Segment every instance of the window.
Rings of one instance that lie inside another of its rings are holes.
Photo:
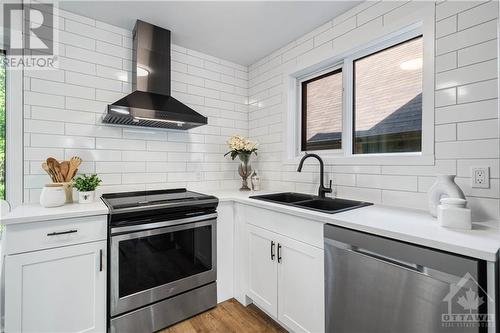
[[[417,152],[421,152],[422,118],[422,71],[423,51],[422,36],[410,40],[356,60],[353,64],[354,78],[354,100],[353,104],[354,114],[354,130],[353,149],[355,154]]]
[[[302,150],[341,149],[342,145],[342,114],[343,110],[342,95],[343,90],[342,83],[342,69],[336,69],[336,70],[302,82]]]
[[[301,117],[300,130],[302,151],[319,150],[328,150],[337,155],[341,154],[345,156],[377,154],[415,153],[422,154],[423,84],[423,72],[424,46],[422,33],[420,27],[413,30],[392,35],[381,41],[372,43],[364,49],[331,60],[330,66],[335,65],[338,69],[322,74],[299,79],[301,91]]]
[[[6,166],[5,162],[6,150],[6,109],[5,105],[6,93],[6,82],[5,78],[6,74],[4,58],[5,58],[5,52],[0,49],[0,199],[5,199],[5,174]]]

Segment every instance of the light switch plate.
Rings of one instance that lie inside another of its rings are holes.
[[[489,167],[472,167],[471,182],[472,180],[472,188],[489,188],[490,186],[489,169]]]

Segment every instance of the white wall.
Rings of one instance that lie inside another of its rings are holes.
[[[103,126],[100,119],[107,105],[121,98],[131,91],[131,69],[132,45],[131,32],[98,21],[59,10],[59,70],[43,71],[26,71],[24,87],[24,198],[26,202],[38,202],[41,186],[51,181],[41,168],[41,164],[49,155],[60,160],[76,155],[85,160],[80,171],[87,173],[96,172],[104,180],[101,190],[105,192],[164,188],[185,186],[196,190],[227,188],[237,188],[240,184],[234,163],[223,157],[226,150],[225,142],[230,135],[237,134],[248,135],[247,81],[248,75],[246,67],[180,47],[172,45],[172,95],[207,117],[209,124],[189,131],[162,130]]]
[[[267,56],[248,68],[173,45],[172,58],[172,94],[209,118],[209,125],[185,132],[101,126],[100,118],[107,104],[115,101],[131,90],[129,79],[131,64],[131,33],[120,28],[60,10],[60,37],[61,67],[59,71],[26,73],[25,83],[24,192],[25,201],[37,202],[41,186],[49,180],[39,166],[48,155],[61,159],[79,155],[84,159],[83,172],[97,172],[104,180],[103,191],[116,191],[184,186],[196,189],[238,188],[239,184],[235,163],[223,158],[226,138],[234,133],[247,134],[261,143],[258,160],[264,188],[315,193],[318,181],[317,165],[312,160],[301,174],[296,172],[296,163],[290,163],[283,157],[287,144],[284,133],[285,111],[284,75],[289,65],[305,61],[310,63],[329,52],[340,39],[344,48],[366,36],[366,31],[381,31],[390,24],[407,21],[423,3],[413,2],[366,2]],[[438,3],[435,8],[436,24],[435,165],[428,166],[396,165],[327,165],[327,171],[336,184],[339,196],[393,205],[426,209],[426,192],[438,173],[458,174],[457,181],[465,191],[476,217],[499,218],[499,152],[496,50],[498,3],[449,1]],[[490,189],[471,189],[470,184],[470,169],[471,165],[490,166],[492,179]],[[251,101],[250,110],[246,104],[247,98]]]
[[[326,169],[336,185],[339,196],[378,203],[422,209],[426,209],[426,193],[433,182],[436,174],[457,174],[457,182],[465,192],[476,218],[499,218],[499,152],[497,78],[497,28],[498,2],[476,2],[448,1],[435,4],[436,53],[435,62],[435,164],[427,166],[366,164],[340,165],[329,164]],[[337,51],[339,47],[344,51],[373,36],[385,31],[389,27],[411,21],[425,2],[388,2],[365,2],[286,46],[276,51],[249,67],[249,135],[261,143],[259,166],[264,187],[268,188],[315,193],[319,179],[317,162],[311,160],[305,172],[296,173],[296,161],[289,162],[284,152],[289,144],[285,131],[287,93],[284,85],[287,81],[286,72],[301,63],[313,63]],[[472,189],[470,185],[470,169],[472,165],[489,166],[492,179],[490,189]]]

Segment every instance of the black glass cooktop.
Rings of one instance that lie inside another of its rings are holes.
[[[217,199],[212,196],[190,191],[183,188],[179,189],[158,190],[150,191],[143,191],[119,193],[107,194],[102,194],[103,201],[107,204],[110,209],[117,210],[131,208],[148,207],[174,204],[179,205],[187,203],[192,204],[197,201],[211,199]]]

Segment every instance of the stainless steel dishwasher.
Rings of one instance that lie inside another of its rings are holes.
[[[369,234],[326,224],[324,228],[325,246],[325,307],[326,333],[389,333],[416,332],[420,333],[443,332],[485,332],[489,330],[486,326],[494,324],[494,314],[488,317],[483,315],[496,310],[488,311],[488,297],[486,287],[486,262]]]

